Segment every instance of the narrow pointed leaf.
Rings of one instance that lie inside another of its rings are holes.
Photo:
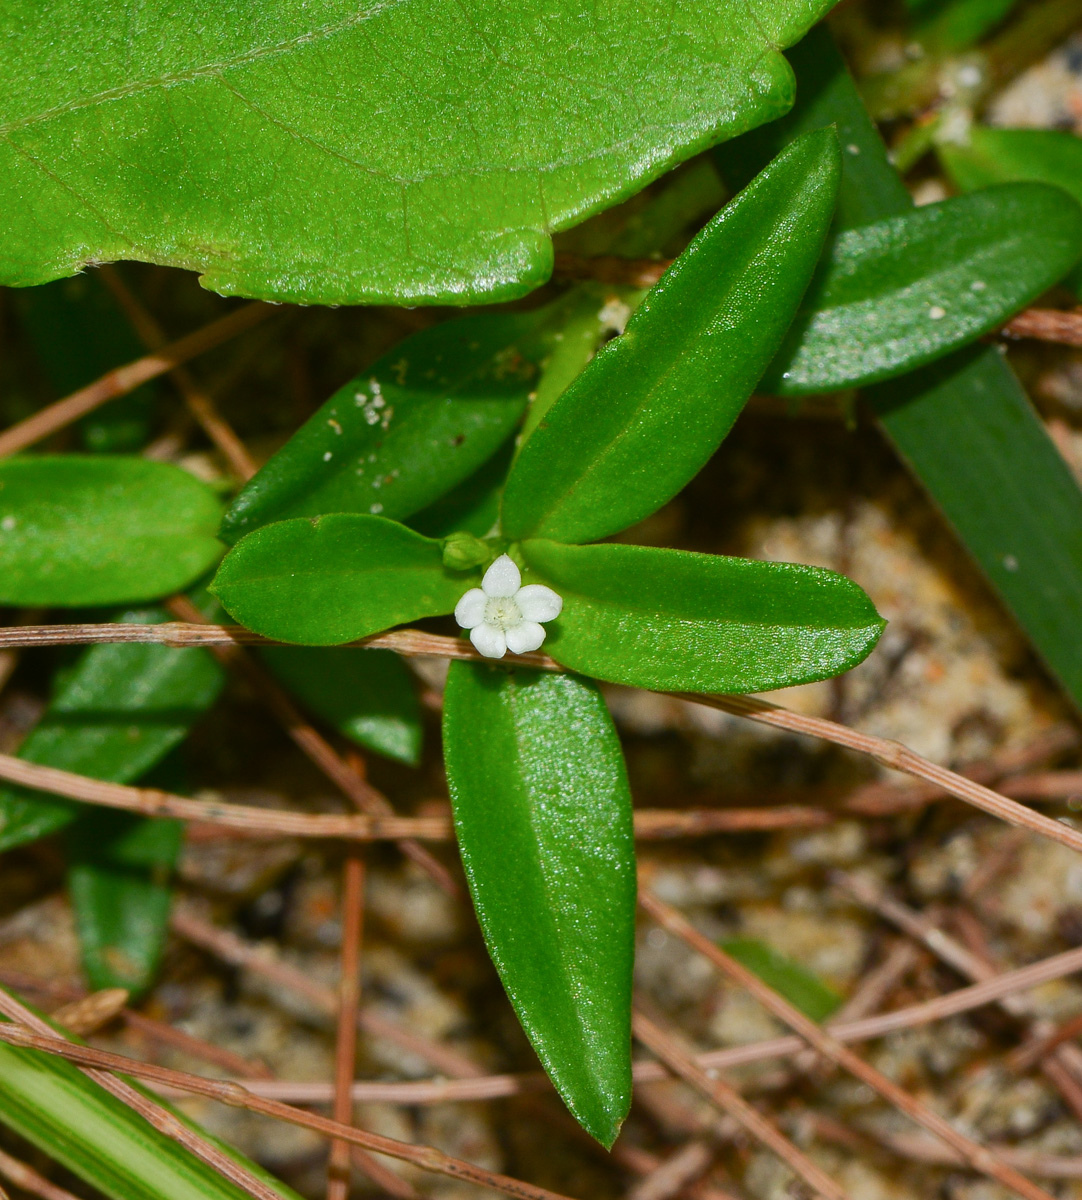
[[[214,703],[224,682],[222,670],[206,651],[194,648],[174,648],[161,645],[103,644],[86,650],[64,680],[41,720],[19,748],[20,758],[113,782],[128,783],[138,779],[183,740],[194,722]],[[85,810],[84,806],[27,789],[7,786],[0,788],[0,851],[58,831]],[[121,621],[147,624],[171,619],[163,609],[123,612]]]
[[[502,514],[503,532],[510,538],[539,536],[574,542],[589,541],[615,532],[651,514],[684,486],[718,447],[780,343],[814,269],[833,212],[840,167],[836,138],[827,130],[796,141],[706,227],[647,296],[620,337],[610,342],[553,404],[521,450],[506,486]]]
[[[970,342],[999,325],[1063,277],[1082,256],[1082,209],[1063,190],[1038,183],[1003,184],[837,233],[775,360],[762,379],[761,388],[779,395],[801,395],[876,382],[910,371]]]
[[[520,419],[539,376],[539,363],[562,321],[565,304],[561,302],[527,314],[499,313],[447,322],[413,335],[336,392],[240,492],[223,521],[222,536],[230,542],[272,521],[337,512],[374,514],[401,520],[430,505],[481,467],[504,443]]]
[[[613,682],[654,689],[730,693],[757,692],[827,678],[853,667],[872,650],[885,624],[864,592],[852,581],[824,569],[628,545],[567,546],[553,541],[530,540],[521,544],[529,581],[548,584],[564,598],[562,614],[550,626],[544,649],[555,659],[574,670]]]
[[[420,707],[413,675],[400,657],[388,651],[370,650],[357,654],[319,647],[264,647],[259,653],[274,673],[307,708],[357,744],[401,762],[416,766],[420,757],[423,734]]]
[[[969,191],[998,183],[1021,181],[1041,182],[1059,187],[1071,194],[1078,204],[1082,204],[1082,139],[1065,131],[1037,129],[1003,129],[984,126],[972,126],[964,142],[941,142],[937,147],[937,153],[951,179],[962,190]],[[1082,296],[1082,267],[1076,267],[1065,281],[1077,295]]]
[[[135,458],[66,455],[17,458],[0,461],[0,604],[73,607],[126,603],[154,599],[186,587],[214,563],[223,548],[214,536],[222,508],[213,492],[186,472],[170,465]]]
[[[309,303],[464,303],[519,295],[547,279],[553,262],[550,235],[634,193],[675,163],[785,111],[793,97],[792,77],[779,48],[792,44],[832,6],[832,0],[754,0],[743,5],[660,5],[648,0],[586,10],[577,1],[409,0],[359,7],[354,0],[148,6],[134,25],[127,0],[16,0],[0,9],[0,43],[7,47],[0,73],[0,200],[8,219],[0,254],[0,284],[27,285],[74,273],[88,263],[129,258],[199,270],[214,291]]]
[[[824,1021],[841,1007],[844,999],[817,975],[760,940],[751,938],[724,939],[720,944],[724,951],[741,963],[806,1015],[816,1021]]]
[[[0,1044],[0,1122],[18,1133],[111,1200],[247,1200],[248,1194],[156,1129],[68,1062],[38,1051]],[[228,1153],[287,1200],[300,1200],[299,1195],[229,1146],[212,1137],[181,1114],[178,1118]]]
[[[594,684],[570,676],[452,663],[445,696],[444,745],[457,836],[474,903],[488,948],[523,1028],[570,1111],[597,1140],[610,1147],[630,1105],[630,1000],[636,884],[630,797],[620,744],[605,704]]]
[[[121,986],[137,994],[149,986],[154,979],[165,945],[172,894],[171,878],[183,841],[183,826],[180,822],[143,818],[124,813],[90,810],[70,827],[66,837],[69,865],[66,881],[75,917],[84,972],[92,990]]]
[[[385,518],[352,514],[332,514],[324,517],[292,519],[268,525],[243,538],[223,560],[210,589],[234,618],[252,630],[278,640],[311,645],[332,645],[352,641],[409,621],[452,612],[460,596],[479,581],[476,573],[451,572],[443,567],[440,543]]]

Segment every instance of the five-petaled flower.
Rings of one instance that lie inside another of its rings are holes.
[[[454,614],[459,626],[470,631],[470,641],[483,656],[502,659],[508,649],[517,654],[538,650],[547,635],[541,623],[556,619],[562,608],[562,598],[547,586],[535,584],[521,586],[521,576],[518,567],[508,555],[503,554],[494,561],[485,573],[481,587],[470,589],[457,603]]]

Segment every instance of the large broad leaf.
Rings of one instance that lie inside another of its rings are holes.
[[[1082,205],[1082,138],[1063,131],[1032,129],[1004,129],[973,125],[969,130],[964,141],[942,141],[937,147],[939,157],[955,184],[967,191],[1009,181],[1036,181],[1054,185],[1070,193],[1078,203]],[[1072,272],[1067,281],[1076,293],[1082,297],[1082,267]]]
[[[405,0],[364,6],[353,0],[267,0],[254,7],[199,1],[178,6],[154,0],[137,17],[123,0],[14,0],[0,8],[1,205],[8,217],[0,255],[0,284],[42,283],[97,261],[131,258],[202,270],[206,285],[223,293],[317,303],[471,301],[519,295],[546,279],[553,261],[549,234],[615,203],[684,158],[784,112],[793,99],[792,76],[778,48],[794,43],[831,5],[831,0],[765,0],[668,6],[644,0],[585,9],[575,0]]]
[[[192,724],[216,700],[224,681],[222,670],[206,650],[135,644],[104,644],[87,649],[64,679],[40,722],[23,742],[18,756],[30,761],[113,782],[128,783],[145,773],[185,738]],[[58,831],[85,810],[84,806],[56,798],[46,798],[39,792],[6,785],[0,789],[0,851]],[[166,612],[157,609],[122,613],[120,621],[151,624],[170,619]]]
[[[630,1002],[636,884],[630,795],[619,740],[597,687],[574,677],[453,663],[448,677],[444,714],[445,756],[459,846],[478,917],[491,955],[521,1023],[568,1108],[595,1138],[610,1147],[630,1105]]]
[[[717,448],[779,345],[814,269],[833,211],[839,173],[839,151],[832,132],[818,132],[792,145],[702,231],[645,299],[621,336],[608,344],[550,408],[522,448],[507,483],[502,510],[503,532],[509,537],[543,536],[571,542],[589,541],[617,531],[649,515],[680,490]]]
[[[1082,608],[1082,493],[1019,384],[995,347],[966,349],[907,377],[871,388],[865,393],[887,432],[1049,666],[1075,700],[1082,705],[1082,645],[1075,616]],[[722,156],[729,165],[738,157],[737,178],[745,177],[797,132],[835,124],[846,148],[839,212],[844,227],[867,223],[909,210],[912,203],[826,29],[816,31],[790,56],[797,70],[803,101],[787,120],[733,144]]]
[[[118,812],[89,811],[67,831],[68,865],[67,883],[79,936],[82,965],[91,989],[122,987],[138,993],[151,984],[165,948],[172,894],[171,876],[183,842],[183,825],[176,821],[149,819]]]
[[[242,539],[223,561],[210,589],[233,617],[247,627],[277,640],[313,645],[331,645],[352,641],[408,621],[452,612],[463,593],[477,582],[476,574],[449,571],[443,566],[441,544],[386,518],[351,514],[333,514],[318,518],[301,518],[270,524]]]
[[[428,506],[474,472],[506,441],[522,414],[539,377],[539,363],[560,323],[565,304],[559,302],[532,313],[484,315],[441,324],[413,335],[333,395],[240,492],[223,521],[222,536],[230,542],[271,521],[336,512],[374,513],[401,520]]]
[[[143,459],[68,455],[16,458],[0,461],[0,604],[40,606],[89,606],[145,601],[182,589],[207,570],[218,557],[222,549],[214,534],[222,511],[213,492],[189,474],[173,466]]]
[[[530,540],[521,544],[530,582],[544,582],[563,596],[563,612],[550,626],[544,650],[571,669],[614,682],[648,688],[708,692],[755,692],[828,678],[854,666],[872,650],[885,624],[864,592],[853,581],[821,568],[616,544],[569,546],[546,540]]]
[[[400,657],[389,651],[370,650],[356,653],[320,647],[265,647],[259,653],[274,673],[310,711],[322,718],[359,745],[410,765],[417,765],[420,757],[423,732],[415,679]]]
[[[1038,183],[1004,184],[841,232],[835,237],[776,358],[761,382],[762,389],[782,395],[800,395],[871,383],[899,375],[934,360],[990,331],[1062,278],[1082,254],[1082,210],[1063,190]]]
[[[65,1060],[38,1051],[0,1044],[0,1120],[111,1200],[245,1200],[249,1195],[147,1122]],[[180,1113],[178,1118],[225,1151],[282,1196],[284,1200],[300,1200],[297,1193],[228,1146],[209,1135]]]

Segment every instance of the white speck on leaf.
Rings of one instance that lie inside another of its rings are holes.
[[[522,586],[519,568],[507,554],[498,557],[486,571],[480,588],[469,589],[456,604],[454,616],[459,626],[468,630],[472,644],[485,657],[502,658],[508,650],[518,655],[539,649],[547,633],[542,624],[558,617],[562,609],[562,598],[547,586],[535,584]]]
[[[327,462],[331,460],[333,456],[332,452],[328,451],[323,454],[323,461]]]
[[[935,305],[930,308],[928,314],[929,318],[933,320],[938,320],[943,319],[946,315],[946,309],[941,306]]]
[[[0,529],[6,532],[11,532],[17,527],[17,518],[13,515],[9,515],[4,517],[2,521],[0,521]]]

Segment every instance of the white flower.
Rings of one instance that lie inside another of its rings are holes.
[[[506,553],[494,561],[484,575],[481,587],[469,590],[456,605],[454,614],[459,626],[470,631],[470,641],[483,656],[502,659],[507,650],[520,654],[538,650],[547,635],[541,623],[556,619],[562,608],[562,597],[544,585],[531,584],[523,587],[518,567]]]

